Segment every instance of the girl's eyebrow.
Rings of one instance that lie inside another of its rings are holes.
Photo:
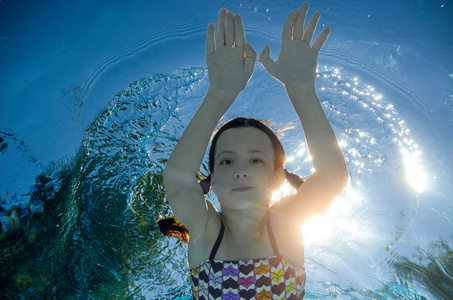
[[[229,154],[230,155],[235,153],[234,151],[230,151],[226,150],[227,151],[223,151],[218,154],[216,158],[218,159],[221,155]]]
[[[222,155],[226,154],[229,155],[235,154],[235,151],[227,150],[221,152],[217,155],[217,159]],[[260,150],[252,150],[248,151],[250,153],[255,154],[253,153],[258,153],[266,156],[267,154],[264,152]]]

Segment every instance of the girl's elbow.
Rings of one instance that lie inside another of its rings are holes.
[[[343,164],[345,165],[338,169],[335,175],[335,181],[336,185],[340,191],[340,193],[342,192],[347,185],[349,178],[349,172],[347,168],[346,164]]]
[[[168,166],[164,169],[162,177],[164,185],[167,190],[172,188],[174,186],[178,184],[176,183],[182,179],[178,178],[180,177],[179,172],[173,168],[172,168]]]
[[[344,187],[347,184],[349,176],[349,172],[346,163],[343,161],[335,164],[331,164],[329,168],[328,168],[322,172],[323,174],[323,178],[329,182],[331,183],[335,183]]]
[[[343,159],[334,167],[333,176],[334,179],[342,189],[347,185],[349,178],[349,173],[345,160]]]
[[[347,167],[345,163],[340,172],[340,173],[339,177],[341,182],[342,182],[344,187],[346,186],[349,179],[349,172]]]
[[[164,170],[162,174],[162,177],[164,185],[167,185],[169,181],[172,176],[171,177],[171,172],[168,167],[167,165]]]
[[[349,178],[349,174],[348,170],[345,166],[344,168],[339,168],[331,171],[327,174],[325,174],[324,179],[325,184],[328,189],[332,191],[335,195],[335,197],[341,194],[347,185]]]

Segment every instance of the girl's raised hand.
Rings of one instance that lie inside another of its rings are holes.
[[[316,69],[318,54],[330,33],[330,28],[325,28],[316,39],[312,46],[310,45],[320,17],[320,12],[315,12],[304,29],[308,7],[308,2],[304,2],[299,9],[291,12],[286,21],[282,33],[282,44],[280,53],[276,62],[270,56],[270,49],[269,44],[265,46],[259,58],[261,62],[268,72],[287,87],[294,88],[299,88],[305,86],[313,87],[316,75]]]
[[[214,23],[209,24],[207,32],[206,47],[206,58],[210,83],[210,90],[215,94],[232,96],[236,97],[246,86],[253,73],[257,54],[250,44],[246,42],[242,20],[239,14],[234,15],[224,8],[220,10],[219,14],[216,37],[214,33],[215,27]]]

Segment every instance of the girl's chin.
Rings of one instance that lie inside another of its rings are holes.
[[[263,197],[259,195],[255,195],[249,191],[245,193],[235,193],[231,196],[222,198],[218,198],[220,204],[222,208],[228,208],[234,210],[251,209],[255,209],[261,206],[269,205],[271,201],[271,197],[269,197],[268,201],[263,201]]]

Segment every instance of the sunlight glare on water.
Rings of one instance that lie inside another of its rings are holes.
[[[411,186],[419,193],[423,193],[426,187],[427,181],[427,176],[424,170],[423,166],[421,162],[421,152],[419,151],[410,152],[410,151],[402,147],[401,152],[403,158],[406,171],[406,179]]]
[[[419,149],[410,134],[409,128],[394,107],[385,96],[370,85],[361,82],[358,76],[351,74],[342,74],[341,68],[319,67],[318,84],[322,90],[319,94],[324,109],[335,131],[349,167],[350,179],[347,187],[324,214],[313,218],[301,227],[301,232],[306,248],[306,261],[308,270],[320,264],[334,265],[345,260],[351,259],[347,253],[355,253],[358,260],[365,264],[371,263],[379,265],[379,261],[369,259],[374,255],[368,250],[369,245],[392,243],[388,238],[383,238],[381,232],[392,231],[394,224],[389,219],[388,211],[383,207],[396,208],[409,219],[413,221],[416,202],[402,202],[394,203],[392,198],[385,199],[371,191],[389,189],[385,181],[405,180],[418,194],[426,189],[426,178]],[[304,179],[312,173],[311,159],[306,149],[307,145],[303,143],[288,152],[286,163],[288,171],[303,174]],[[280,190],[274,193],[274,202],[280,197],[296,192],[288,185],[284,185]],[[392,265],[376,267],[375,272],[388,272]],[[410,223],[403,222],[399,225],[402,232],[410,230]],[[343,272],[350,275],[356,267],[346,265]],[[381,284],[385,286],[387,278],[383,278]],[[283,138],[283,144],[287,143],[291,140]],[[372,210],[375,205],[382,208]],[[402,175],[399,169],[405,169]]]
[[[337,198],[334,203],[324,215],[315,217],[301,227],[304,242],[307,246],[312,245],[331,244],[340,240],[359,241],[368,240],[374,236],[373,229],[362,221],[363,214],[359,212],[366,203],[370,201],[369,195],[365,201],[366,186],[371,182],[363,184],[364,178],[381,177],[377,174],[387,170],[386,166],[393,165],[398,166],[400,157],[394,155],[398,148],[402,155],[407,181],[419,194],[426,188],[426,175],[423,170],[420,151],[410,135],[410,131],[392,104],[386,103],[385,96],[370,85],[360,82],[359,76],[348,74],[343,75],[340,68],[333,68],[325,66],[318,69],[318,83],[321,88],[320,99],[338,137],[340,146],[345,154],[350,170],[350,182],[342,195]],[[308,171],[312,170],[311,161],[306,144],[302,144],[287,155],[286,164],[309,175]],[[273,203],[282,197],[295,193],[294,189],[286,184],[273,194]],[[347,126],[341,118],[348,118]],[[387,174],[383,175],[390,177],[395,175]]]

